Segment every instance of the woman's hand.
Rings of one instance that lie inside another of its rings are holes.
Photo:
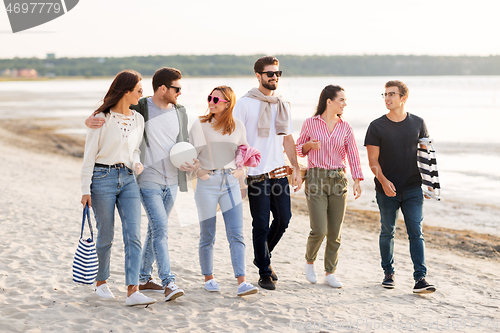
[[[245,170],[243,169],[237,169],[232,172],[232,173],[234,177],[238,179],[244,175],[245,174]]]
[[[303,149],[302,150],[304,154],[308,152],[310,150],[319,150],[321,147],[321,141],[318,140],[313,138],[313,139],[310,140],[303,145]]]
[[[362,190],[360,185],[360,181],[359,179],[355,179],[354,181],[353,188],[353,193],[355,197],[355,199],[357,199],[361,196]]]
[[[84,207],[88,204],[89,208],[91,207],[91,195],[82,195],[81,203],[82,203]]]
[[[180,166],[179,169],[180,171],[191,172],[196,170],[200,168],[200,162],[198,159],[194,158],[193,160],[193,164],[186,163]]]
[[[144,169],[144,167],[142,163],[138,162],[134,165],[134,170],[136,174],[136,175],[140,175]]]
[[[208,180],[210,177],[207,170],[199,168],[195,175],[202,180]]]

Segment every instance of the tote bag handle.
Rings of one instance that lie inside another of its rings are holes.
[[[93,243],[93,230],[90,217],[90,210],[88,206],[88,204],[86,204],[84,209],[83,212],[82,225],[81,234],[81,238],[83,238],[83,235],[85,223],[86,217],[87,219],[90,231],[91,236],[91,240]]]

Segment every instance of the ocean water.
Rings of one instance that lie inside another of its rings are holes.
[[[408,85],[410,92],[406,110],[425,119],[430,135],[434,139],[444,202],[427,201],[425,207],[425,222],[434,225],[487,232],[500,235],[500,136],[498,128],[500,124],[500,76],[424,76],[420,77],[397,77]],[[384,83],[394,77],[290,77],[282,76],[278,91],[291,103],[294,126],[294,136],[298,138],[303,120],[313,115],[321,91],[327,84],[339,84],[346,90],[347,106],[344,111],[344,118],[353,126],[361,157],[365,180],[363,184],[364,193],[359,200],[348,202],[354,208],[377,210],[374,200],[373,177],[368,167],[366,152],[363,143],[365,132],[370,122],[387,112],[381,94],[384,90]],[[0,82],[0,119],[57,118],[59,124],[65,124],[59,132],[85,135],[86,130],[82,122],[97,106],[111,83],[111,79],[91,79]],[[216,85],[230,85],[239,98],[258,83],[255,78],[218,78],[186,78],[182,80],[182,93],[178,102],[186,105],[190,122],[207,111],[206,97]],[[151,78],[145,78],[142,83],[146,95],[152,95]]]

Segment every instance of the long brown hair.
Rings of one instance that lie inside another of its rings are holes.
[[[121,99],[127,92],[133,91],[138,82],[142,80],[141,75],[137,72],[133,70],[124,70],[117,74],[103,100],[103,104],[93,113],[96,114],[102,112],[106,115],[110,112],[110,108],[114,107]]]
[[[236,100],[234,92],[231,87],[225,86],[219,86],[214,88],[210,94],[211,94],[216,90],[220,91],[224,97],[224,99],[228,101],[229,105],[227,109],[223,112],[218,121],[212,124],[213,129],[220,132],[224,135],[228,134],[229,136],[235,129],[235,122],[233,116],[233,109],[235,105]],[[201,123],[210,122],[214,118],[214,114],[212,114],[209,109],[207,114],[199,117]]]
[[[337,85],[328,85],[321,92],[317,107],[316,112],[313,116],[321,115],[325,112],[327,104],[327,100],[329,99],[332,101],[337,97],[337,93],[344,90],[343,88]]]

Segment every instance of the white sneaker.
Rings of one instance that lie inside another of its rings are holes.
[[[143,305],[147,305],[151,304],[156,303],[156,300],[147,296],[143,294],[138,291],[136,291],[136,292],[126,298],[126,305],[128,306]]]
[[[324,284],[326,284],[334,288],[342,288],[342,283],[336,278],[334,274],[329,274],[325,276],[324,280]]]
[[[109,288],[107,284],[103,284],[97,287],[96,287],[95,291],[98,296],[104,299],[114,299],[115,297]]]
[[[313,284],[317,283],[317,275],[314,264],[308,264],[306,261],[305,266],[305,273],[307,281],[308,281]]]
[[[215,279],[211,279],[211,280],[206,281],[205,286],[205,290],[212,292],[216,292],[220,291],[220,288],[218,283]]]
[[[243,282],[238,286],[237,291],[237,296],[244,296],[253,294],[258,293],[258,288],[247,282]]]

